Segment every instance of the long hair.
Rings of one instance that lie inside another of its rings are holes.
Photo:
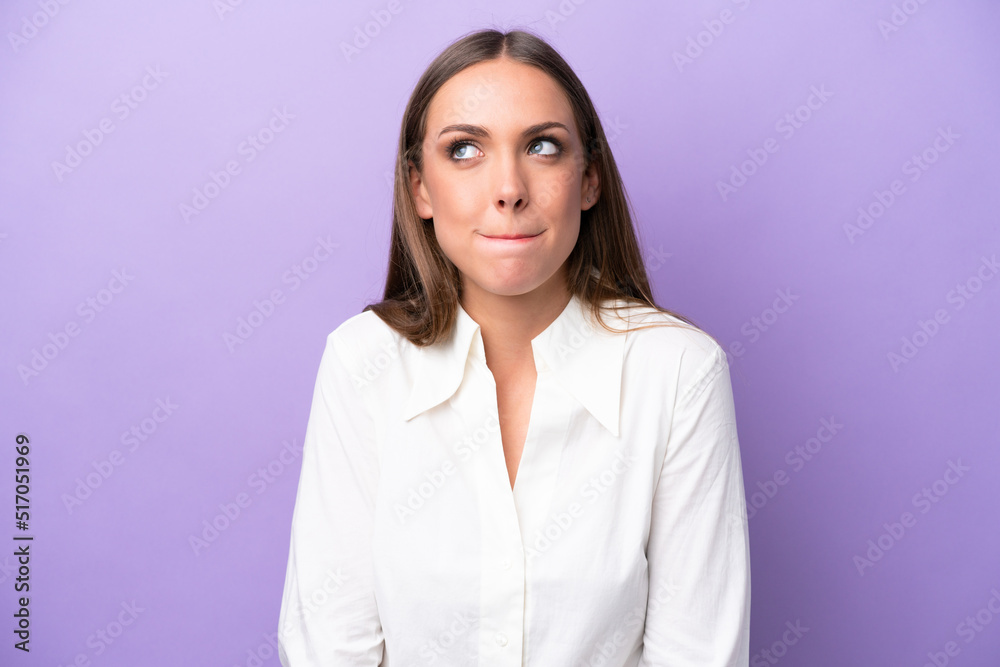
[[[568,290],[588,304],[594,317],[604,328],[617,333],[601,318],[605,300],[621,299],[630,305],[645,306],[672,316],[695,327],[693,320],[655,305],[634,228],[631,206],[597,112],[581,81],[555,49],[539,37],[521,30],[502,32],[490,29],[470,33],[450,45],[432,62],[416,84],[403,115],[395,167],[391,248],[383,301],[364,306],[413,343],[421,347],[448,338],[453,327],[461,294],[459,269],[442,253],[430,222],[419,218],[409,183],[409,161],[422,172],[422,143],[425,135],[427,111],[434,94],[454,75],[475,64],[504,57],[540,69],[557,82],[569,99],[584,150],[584,168],[596,161],[601,192],[595,205],[581,213],[580,235],[568,259]]]

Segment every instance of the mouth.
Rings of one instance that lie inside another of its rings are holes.
[[[484,237],[493,240],[516,241],[533,239],[539,236],[542,232],[535,234],[507,234],[489,235],[483,234]]]

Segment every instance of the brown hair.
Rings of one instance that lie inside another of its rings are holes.
[[[421,145],[425,135],[427,111],[435,92],[454,75],[473,64],[504,57],[542,70],[557,82],[568,97],[584,149],[584,168],[596,160],[600,189],[597,203],[581,213],[580,233],[576,244],[568,259],[568,290],[586,302],[599,323],[606,329],[613,331],[600,316],[604,300],[620,298],[632,305],[644,305],[697,327],[690,319],[655,305],[633,224],[631,206],[594,105],[580,80],[561,56],[541,38],[523,30],[500,31],[489,29],[470,33],[451,44],[429,66],[415,86],[403,115],[395,171],[391,244],[388,272],[382,301],[364,306],[419,347],[448,338],[457,315],[461,286],[459,271],[442,251],[430,225],[418,216],[409,182],[409,162],[422,171]]]

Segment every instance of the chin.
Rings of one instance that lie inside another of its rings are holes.
[[[507,283],[499,283],[485,286],[486,290],[494,294],[501,296],[519,296],[530,292],[539,286],[534,284],[529,284],[509,282]]]
[[[545,276],[535,276],[530,279],[523,277],[506,281],[494,281],[489,290],[496,294],[506,296],[520,296],[546,287],[549,281]]]
[[[480,280],[473,280],[479,288],[490,293],[502,296],[517,296],[528,293],[540,286],[544,281],[540,280],[533,276],[530,277],[522,275],[514,275],[506,277],[493,277],[492,279]]]

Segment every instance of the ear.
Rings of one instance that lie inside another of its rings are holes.
[[[596,205],[600,195],[600,182],[596,160],[594,160],[586,168],[583,175],[581,193],[581,210],[587,210]]]
[[[433,213],[428,193],[423,181],[420,173],[416,168],[412,161],[408,161],[409,176],[410,188],[418,214],[421,219],[429,219],[433,218]]]

